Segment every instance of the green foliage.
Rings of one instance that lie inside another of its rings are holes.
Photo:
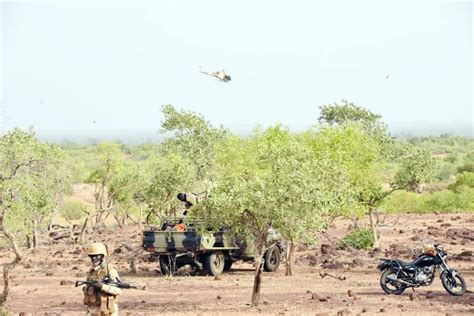
[[[142,185],[143,191],[139,192],[142,197],[144,202],[148,205],[149,209],[159,213],[164,213],[169,216],[174,215],[175,208],[181,203],[175,198],[179,192],[188,192],[196,180],[196,173],[193,165],[186,159],[176,154],[171,153],[151,160],[146,167],[145,173],[149,176],[142,178]]]
[[[364,215],[365,210],[365,206],[358,202],[364,197],[370,196],[373,190],[377,190],[375,183],[380,181],[380,175],[377,173],[381,159],[379,143],[372,138],[362,128],[352,125],[347,126],[327,127],[320,130],[316,133],[307,132],[303,136],[303,140],[312,151],[317,161],[330,161],[326,168],[332,171],[334,174],[327,179],[332,179],[334,184],[332,192],[339,192],[339,197],[337,200],[341,205],[334,215],[343,215],[351,217]],[[339,191],[336,187],[340,187]]]
[[[101,186],[107,185],[112,178],[123,168],[125,160],[125,155],[122,151],[121,144],[117,143],[102,143],[97,146],[97,168],[93,170],[86,180],[86,183],[90,183],[95,184]]]
[[[460,159],[458,154],[456,153],[452,153],[450,154],[444,159],[448,162],[452,164],[453,164],[457,163]]]
[[[413,192],[401,191],[397,191],[392,194],[388,197],[383,202],[380,206],[380,210],[386,213],[424,213],[427,211],[426,204],[426,200],[425,196],[420,195]]]
[[[465,186],[469,188],[474,188],[474,172],[463,172],[457,175],[457,177],[456,182],[448,188],[454,191],[458,191],[461,187]]]
[[[80,201],[70,200],[66,200],[68,201],[65,201],[63,206],[60,212],[60,215],[69,220],[78,220],[84,217],[85,215],[84,209],[85,211],[87,207],[87,205],[86,204]]]
[[[331,125],[343,125],[351,122],[364,123],[370,122],[372,123],[377,122],[381,119],[381,115],[373,113],[365,108],[357,106],[352,103],[342,100],[342,105],[338,105],[336,102],[334,105],[325,105],[320,107],[320,115],[318,119],[319,122]]]
[[[392,187],[403,188],[412,191],[416,191],[422,183],[425,183],[431,181],[436,170],[437,166],[435,161],[431,154],[425,149],[416,148],[408,144],[404,144],[403,154],[400,159],[400,168],[395,177]]]
[[[31,237],[34,231],[40,228],[52,215],[53,211],[60,201],[69,184],[67,171],[63,167],[64,154],[57,146],[39,142],[32,131],[26,132],[19,129],[15,129],[0,139],[0,188],[0,210],[1,225],[4,233],[12,244],[26,237]]]
[[[429,196],[426,202],[426,209],[429,211],[441,211],[445,212],[460,211],[474,211],[474,190],[467,187],[463,187],[458,194],[450,190],[447,190],[436,192]]]
[[[352,247],[358,249],[371,249],[374,245],[374,237],[371,229],[363,228],[354,229],[354,230],[342,238],[342,243],[341,241],[340,246],[343,250],[348,247]]]
[[[458,188],[458,192],[447,190],[438,191],[431,194],[424,194],[422,195],[411,192],[396,192],[385,200],[380,207],[381,210],[388,213],[419,213],[442,212],[449,212],[474,211],[474,189],[466,186],[462,186]]]
[[[236,137],[229,137],[218,148],[217,163],[218,180],[212,191],[212,197],[206,201],[206,207],[202,211],[218,225],[228,225],[234,227],[239,227],[250,232],[257,238],[264,234],[269,223],[289,239],[311,238],[310,231],[320,228],[323,222],[318,214],[318,205],[327,199],[323,197],[324,192],[318,191],[317,183],[314,179],[319,170],[315,164],[316,160],[309,151],[302,146],[286,129],[278,126],[267,129],[264,133],[256,130],[251,138],[243,139]]]
[[[441,181],[450,179],[450,178],[456,174],[457,170],[456,166],[454,164],[445,162],[441,164],[440,163],[438,171],[434,176],[434,178]]]
[[[197,178],[200,180],[205,180],[214,164],[215,154],[215,145],[225,136],[226,132],[223,128],[215,128],[200,115],[191,112],[183,111],[178,111],[171,105],[165,105],[161,108],[164,115],[164,120],[162,123],[162,133],[172,133],[174,136],[166,141],[165,146],[168,153],[176,153],[183,157],[187,157],[194,166],[196,171]]]
[[[470,161],[463,165],[459,167],[458,166],[457,172],[460,173],[467,172],[474,173],[474,162],[470,162]]]

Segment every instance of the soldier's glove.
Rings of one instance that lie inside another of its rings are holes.
[[[93,285],[93,286],[96,290],[100,290],[102,288],[103,284],[103,282],[97,281],[99,282],[95,282]]]

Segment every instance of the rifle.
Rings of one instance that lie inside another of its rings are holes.
[[[137,287],[127,283],[122,283],[121,281],[117,282],[109,278],[105,278],[102,282],[105,284],[110,285],[123,289],[137,289]],[[75,283],[75,287],[77,287],[83,285],[94,285],[92,284],[99,282],[97,281],[76,281]]]

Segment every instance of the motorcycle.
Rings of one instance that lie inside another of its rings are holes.
[[[447,264],[447,254],[440,244],[436,244],[431,251],[425,251],[415,260],[411,262],[407,262],[397,259],[380,259],[381,263],[377,267],[382,273],[380,279],[380,285],[385,293],[399,295],[403,293],[406,288],[411,287],[429,286],[433,283],[437,269],[441,270],[440,278],[443,286],[448,293],[454,296],[462,296],[466,291],[466,283],[463,277],[453,269],[449,268]]]

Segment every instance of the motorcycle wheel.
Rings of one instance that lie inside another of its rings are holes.
[[[464,279],[460,274],[456,273],[456,275],[454,276],[446,270],[441,273],[441,278],[442,284],[446,291],[450,294],[454,296],[459,296],[463,295],[466,291],[466,283]]]
[[[399,295],[403,293],[407,286],[398,282],[389,280],[388,277],[390,276],[396,279],[398,270],[394,269],[385,269],[380,278],[380,284],[382,288],[385,293],[390,294]]]

